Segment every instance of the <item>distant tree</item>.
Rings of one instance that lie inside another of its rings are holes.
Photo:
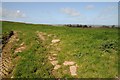
[[[85,25],[84,24],[83,28],[87,28],[89,26]]]
[[[108,26],[104,25],[101,27],[106,28],[111,28]]]
[[[105,28],[105,25],[101,26],[104,28]]]
[[[112,25],[112,28],[115,28],[115,25]]]
[[[89,26],[89,28],[92,28],[92,26]]]
[[[68,24],[68,27],[72,27],[72,25],[70,24]]]
[[[80,27],[79,23],[78,25],[77,23],[76,27]]]
[[[82,25],[79,25],[80,28],[82,28]]]

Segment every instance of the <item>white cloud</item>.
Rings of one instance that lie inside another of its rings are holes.
[[[2,12],[0,12],[1,15],[2,13],[2,17],[5,18],[25,18],[26,16],[24,13],[19,10],[10,10],[2,8]]]
[[[72,8],[62,8],[61,11],[66,14],[72,16],[80,16],[80,13],[74,9]]]
[[[85,8],[88,10],[90,10],[94,9],[94,5],[87,5]]]
[[[17,13],[20,13],[20,10],[17,10]]]

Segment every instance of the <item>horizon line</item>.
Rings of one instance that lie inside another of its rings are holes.
[[[67,24],[76,25],[91,25],[95,26],[93,25],[101,26],[105,25],[103,26],[109,26],[107,25],[112,26],[113,25],[118,26],[118,23],[117,25],[113,24],[106,24],[108,25],[104,24],[88,24],[76,23],[62,23],[64,24],[60,23],[56,24],[58,23],[54,24],[50,23],[34,23],[30,22],[18,21],[5,20],[0,20],[0,21],[13,22],[23,23],[28,24],[40,24],[53,25],[69,25]]]

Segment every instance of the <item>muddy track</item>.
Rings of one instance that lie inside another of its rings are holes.
[[[14,65],[12,63],[12,53],[11,55],[12,49],[16,41],[17,37],[17,33],[16,32],[12,32],[14,33],[10,33],[12,34],[10,35],[5,39],[8,41],[5,41],[5,46],[3,47],[2,54],[2,58],[0,58],[0,62],[2,63],[0,66],[1,67],[1,71],[0,75],[2,75],[2,78],[10,78],[11,76],[11,74],[13,70]]]
[[[59,45],[61,41],[59,38],[54,35],[55,36],[49,36],[49,33],[47,36],[47,33],[42,32],[38,32],[37,34],[39,38],[42,42],[44,45],[49,37],[50,39],[51,37],[50,43],[47,44],[47,47],[44,47],[49,50],[48,53],[49,53],[48,58],[49,62],[53,65],[54,68],[52,69],[52,73],[50,74],[54,75],[55,78],[59,78],[60,76],[59,77],[60,72],[59,74],[59,69],[63,69],[63,70],[62,71],[63,74],[69,74],[74,77],[77,77],[77,72],[78,64],[77,66],[76,62],[69,60],[71,61],[64,61],[64,63],[59,63],[58,58],[58,54],[60,54],[61,49]],[[64,67],[69,67],[69,70],[64,69],[63,68]]]
[[[12,35],[13,37],[14,33],[15,32],[11,31],[7,34],[2,36],[2,49],[3,49],[11,37]]]

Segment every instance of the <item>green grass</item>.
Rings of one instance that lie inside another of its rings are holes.
[[[61,40],[59,46],[61,49],[61,50],[58,55],[58,60],[61,65],[65,60],[70,60],[74,61],[78,64],[79,68],[78,67],[77,73],[79,78],[113,78],[117,76],[118,76],[118,59],[117,55],[118,49],[117,43],[118,45],[118,31],[117,29],[109,28],[88,28],[90,29],[84,28],[86,29],[80,28],[71,28],[62,26],[60,27],[55,26],[39,25],[27,24],[21,23],[7,22],[3,22],[2,27],[3,34],[12,30],[14,31],[18,31],[20,41],[17,43],[18,45],[22,42],[25,42],[26,46],[27,44],[27,49],[17,55],[21,57],[15,68],[14,72],[13,73],[14,77],[22,77],[29,78],[27,77],[34,78],[41,78],[39,77],[46,78],[54,78],[54,76],[51,71],[52,71],[53,67],[49,62],[47,59],[48,51],[50,50],[46,50],[46,48],[41,46],[45,46],[45,44],[42,44],[38,39],[36,33],[36,31],[39,31],[44,32],[48,34],[54,34]],[[68,69],[68,67],[63,67],[57,71],[59,71],[60,72],[56,73],[56,76],[61,77],[73,77],[68,73],[64,74],[63,71]],[[43,64],[44,62],[44,66]]]

